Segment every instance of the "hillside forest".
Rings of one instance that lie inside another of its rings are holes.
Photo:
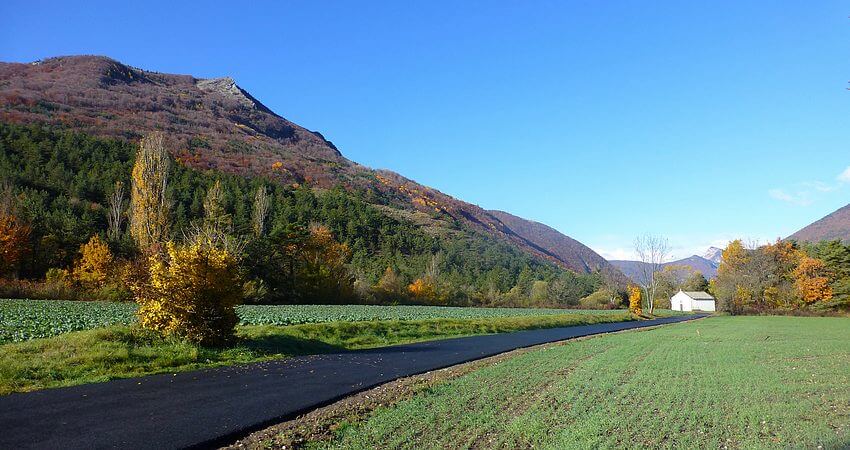
[[[598,274],[577,274],[531,256],[513,246],[455,223],[452,229],[432,229],[408,219],[377,192],[341,186],[326,190],[298,184],[285,185],[263,178],[189,169],[169,156],[167,136],[155,133],[144,140],[152,150],[142,157],[140,144],[48,127],[0,124],[0,243],[2,254],[2,297],[125,300],[134,299],[134,287],[150,285],[158,272],[162,283],[182,270],[174,265],[156,266],[149,261],[170,261],[177,257],[203,258],[199,248],[208,245],[222,251],[219,276],[231,277],[240,287],[234,302],[283,304],[300,303],[344,303],[588,307],[616,307],[621,300],[620,287]]]

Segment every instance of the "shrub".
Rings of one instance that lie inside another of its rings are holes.
[[[578,307],[585,309],[613,309],[614,307],[611,302],[611,293],[607,290],[603,289],[595,292],[579,300]]]
[[[63,280],[55,280],[39,281],[19,279],[0,279],[0,297],[5,298],[19,298],[49,300],[74,300],[81,299],[81,293]]]
[[[634,314],[638,315],[642,315],[641,301],[642,301],[641,289],[637,286],[633,285],[629,285],[627,289],[628,290],[629,306],[629,310]]]
[[[150,256],[149,281],[144,286],[136,287],[137,300],[140,305],[138,312],[141,327],[155,330],[167,335],[175,335],[203,345],[220,345],[229,342],[233,337],[234,328],[238,321],[234,307],[243,300],[242,284],[239,278],[237,259],[227,250],[214,247],[211,243],[204,241],[181,247],[170,242],[166,246],[166,256]]]
[[[411,296],[418,300],[427,303],[432,302],[437,299],[436,285],[430,278],[418,278],[408,286],[408,291]]]

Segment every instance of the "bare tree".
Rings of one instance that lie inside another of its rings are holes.
[[[609,267],[604,267],[599,273],[603,288],[609,292],[609,302],[612,304],[617,304],[620,300],[620,292],[623,288],[624,284],[620,277],[618,277],[616,269]]]
[[[260,186],[257,190],[255,194],[252,217],[252,225],[255,236],[260,238],[265,232],[266,220],[268,216],[270,207],[270,202],[267,190],[265,186]]]
[[[113,191],[108,200],[108,228],[107,233],[108,237],[114,241],[120,238],[122,224],[124,219],[125,204],[124,191],[124,186],[122,182],[117,181]]]
[[[646,234],[635,239],[635,250],[640,260],[643,264],[641,266],[642,277],[639,281],[645,292],[648,309],[651,316],[654,312],[654,306],[655,296],[657,292],[659,281],[658,273],[662,270],[663,264],[669,253],[669,246],[668,241],[665,237],[658,235]]]
[[[426,268],[425,277],[435,282],[437,281],[440,275],[440,268],[442,264],[444,257],[441,252],[436,252],[438,253],[433,254]]]

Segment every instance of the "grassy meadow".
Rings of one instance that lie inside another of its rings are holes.
[[[378,409],[359,419],[337,424],[333,440],[307,443],[308,448],[631,448],[640,447],[727,448],[846,448],[850,443],[850,318],[750,317],[725,316],[651,329],[596,337],[525,353],[425,389],[411,398]]]
[[[415,320],[374,320],[325,322],[283,326],[275,325],[241,325],[237,327],[236,342],[231,346],[220,348],[201,347],[178,339],[162,337],[133,325],[112,325],[89,330],[65,333],[50,337],[0,345],[0,394],[87,383],[165,372],[174,372],[260,361],[291,356],[376,347],[420,341],[472,335],[634,320],[626,311],[599,312],[558,310],[560,314],[512,316],[503,311],[501,316],[488,316],[486,312],[468,312],[474,318],[439,318],[440,309],[428,309],[438,318]],[[526,310],[525,314],[532,314],[534,310]]]

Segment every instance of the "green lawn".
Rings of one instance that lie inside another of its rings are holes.
[[[91,330],[65,333],[54,337],[0,345],[0,394],[79,384],[156,373],[185,371],[194,369],[259,361],[276,358],[341,350],[376,347],[411,342],[461,336],[631,320],[632,316],[623,311],[603,314],[577,313],[560,310],[560,315],[458,319],[404,320],[317,323],[287,326],[263,325],[244,325],[237,328],[238,344],[228,348],[203,348],[179,340],[162,338],[133,326],[115,325]]]
[[[309,443],[313,447],[350,448],[627,448],[642,447],[721,448],[843,448],[850,445],[850,318],[717,317],[693,322],[593,338],[529,352],[428,388],[411,398],[376,410],[362,420],[339,424],[333,441]]]

